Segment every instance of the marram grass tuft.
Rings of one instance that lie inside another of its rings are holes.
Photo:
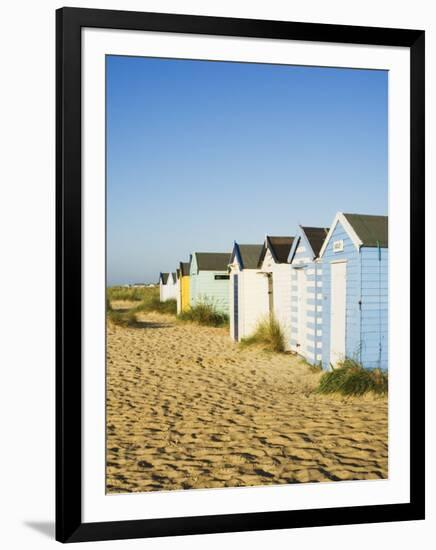
[[[229,321],[228,315],[218,311],[214,305],[209,303],[204,302],[191,307],[187,310],[182,312],[177,316],[180,321],[194,322],[200,325],[218,327],[227,326]]]
[[[388,374],[380,369],[365,369],[361,364],[354,360],[348,358],[331,371],[323,374],[321,378],[317,389],[317,393],[328,394],[337,393],[344,396],[359,396],[371,392],[375,394],[384,395],[388,394]]]
[[[240,345],[244,347],[252,345],[258,345],[269,351],[281,353],[285,351],[285,339],[283,331],[280,324],[272,314],[259,321],[253,334],[250,336],[241,340]]]

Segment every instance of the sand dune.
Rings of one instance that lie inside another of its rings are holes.
[[[155,314],[143,314],[137,329],[108,325],[107,392],[107,489],[109,493],[257,485],[359,479],[378,479],[387,477],[387,399],[341,399],[316,395],[312,391],[320,377],[294,356],[273,354],[251,349],[240,350],[229,338],[226,330],[176,322],[172,317]]]

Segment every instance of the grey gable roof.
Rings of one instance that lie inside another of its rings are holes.
[[[182,275],[182,276],[186,276],[190,274],[190,262],[180,262],[180,271]]]
[[[176,272],[172,272],[172,276],[174,281],[176,281],[177,277],[177,273]]]
[[[259,264],[263,249],[263,245],[251,244],[236,244],[239,251],[240,258],[242,263],[242,269],[256,269]]]
[[[274,258],[277,263],[287,263],[288,257],[294,240],[294,236],[267,236],[266,239]]]
[[[383,248],[388,248],[388,216],[353,214],[344,213],[345,217],[352,227],[362,242],[362,246],[373,247],[379,246]]]
[[[169,274],[170,273],[165,273],[161,272],[160,275],[160,279],[164,285],[166,285],[168,280]]]
[[[199,271],[227,271],[230,260],[231,254],[229,253],[210,253],[196,252],[197,267]]]
[[[301,228],[305,234],[310,244],[313,251],[315,257],[318,257],[320,251],[326,237],[329,231],[329,228],[311,227],[305,227],[301,226]]]

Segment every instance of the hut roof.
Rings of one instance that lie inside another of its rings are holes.
[[[327,235],[329,231],[329,228],[311,227],[305,227],[301,226],[301,228],[304,232],[310,244],[313,251],[315,257],[318,257],[322,246]]]
[[[190,271],[190,262],[180,262],[180,271],[182,276],[184,276],[189,275]]]
[[[242,269],[256,269],[259,264],[263,249],[263,245],[253,244],[235,244],[238,248],[240,257],[242,264]]]
[[[160,275],[160,279],[164,285],[166,285],[168,280],[169,274],[170,273],[165,273],[161,272]]]
[[[197,263],[198,270],[207,271],[227,271],[228,266],[230,259],[230,253],[208,253],[196,252],[195,255],[196,255]]]
[[[170,273],[172,274],[173,281],[176,281],[177,279],[177,273],[175,272]]]
[[[267,246],[264,247],[262,256],[260,261],[262,261],[266,253],[266,248],[269,248],[274,258],[275,262],[280,263],[287,263],[289,254],[294,240],[294,236],[266,236],[266,242]]]
[[[344,213],[344,216],[353,228],[359,238],[362,242],[362,246],[373,247],[379,246],[383,248],[388,248],[388,216],[353,214]]]

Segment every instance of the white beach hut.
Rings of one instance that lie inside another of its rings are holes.
[[[230,336],[237,341],[252,334],[259,320],[268,315],[269,308],[268,301],[268,280],[259,271],[259,262],[263,249],[263,245],[239,244],[235,242],[231,256],[229,268],[230,276],[229,294],[230,326]]]
[[[159,285],[160,297],[160,301],[163,302],[167,300],[167,286],[168,276],[169,274],[165,272],[161,272],[159,276]]]
[[[285,338],[285,345],[286,349],[290,349],[291,335],[291,266],[288,260],[294,237],[290,236],[266,236],[259,263],[259,271],[267,278],[268,306],[268,310],[275,318],[279,323],[283,331]]]
[[[160,301],[163,302],[172,299],[176,300],[177,296],[177,277],[176,273],[169,272],[171,273],[160,273],[159,283],[160,287]]]
[[[167,284],[168,298],[166,299],[177,300],[177,291],[178,287],[177,280],[177,273],[175,272],[170,272],[168,278]]]

